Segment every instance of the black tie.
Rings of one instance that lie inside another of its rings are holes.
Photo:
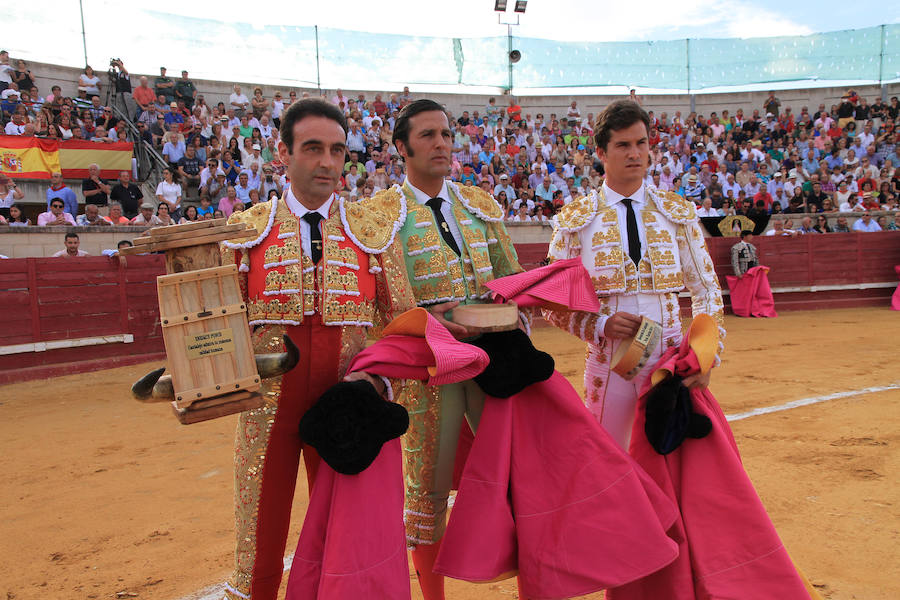
[[[638,266],[641,259],[641,247],[638,229],[636,216],[633,208],[631,199],[626,198],[621,201],[627,207],[627,217],[626,221],[627,225],[628,247],[628,253],[635,265]]]
[[[302,218],[309,224],[310,228],[311,259],[314,264],[318,264],[322,257],[322,247],[323,239],[320,231],[319,224],[323,217],[320,213],[311,211],[306,213]]]
[[[441,206],[444,201],[441,197],[430,198],[426,203],[431,209],[442,237],[447,244],[454,252],[458,256],[460,256],[460,250],[455,239],[450,231],[449,226],[441,211]]]

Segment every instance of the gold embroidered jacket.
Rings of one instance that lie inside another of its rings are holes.
[[[715,317],[720,329],[720,340],[724,338],[723,302],[719,282],[706,246],[693,203],[672,192],[662,192],[651,186],[646,186],[646,201],[639,217],[644,226],[647,243],[642,248],[642,257],[637,268],[630,259],[621,237],[616,209],[606,198],[602,190],[577,198],[565,206],[554,219],[554,229],[548,254],[551,260],[574,258],[580,256],[593,281],[600,302],[612,295],[631,295],[639,293],[676,294],[686,288],[691,294],[693,315],[705,313]],[[583,315],[577,320],[565,315],[572,333],[595,344],[600,339],[608,315]],[[550,321],[559,321],[563,316],[545,312]]]

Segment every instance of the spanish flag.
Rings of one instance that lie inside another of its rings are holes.
[[[39,179],[49,179],[52,172],[61,170],[59,155],[59,144],[57,140],[44,139],[35,137],[9,136],[2,135],[0,139],[0,173],[12,178]]]
[[[33,179],[49,179],[52,172],[59,171],[66,178],[87,178],[89,166],[94,163],[99,164],[101,171],[100,176],[109,179],[116,179],[121,170],[132,171],[133,144],[129,142],[104,143],[80,140],[52,140],[44,138],[0,135],[0,173],[12,178]]]

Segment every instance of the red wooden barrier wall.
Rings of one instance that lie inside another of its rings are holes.
[[[125,265],[114,259],[91,257],[77,259],[39,258],[0,260],[0,347],[31,343],[129,333],[135,337],[133,343],[116,343],[4,355],[0,361],[0,384],[164,358],[164,348],[159,325],[156,277],[165,272],[163,256],[130,256]],[[859,288],[867,284],[897,282],[893,267],[900,263],[900,232],[813,235],[791,238],[756,237],[762,263],[771,267],[770,277],[778,310],[888,305],[894,287]],[[736,238],[707,238],[707,242],[724,290],[728,289],[724,277],[731,273],[730,250]],[[537,267],[546,256],[547,243],[516,244],[520,261],[526,269]],[[779,288],[803,288],[795,291],[778,292]],[[817,286],[849,288],[816,290]]]
[[[162,355],[163,345],[158,320],[156,276],[165,272],[163,256],[137,256],[128,258],[124,266],[119,260],[102,257],[88,257],[71,260],[59,258],[25,258],[0,261],[0,307],[3,324],[0,328],[0,347],[33,343],[131,333],[134,338],[132,343],[116,343],[5,354],[0,362],[0,383],[87,370],[91,365],[80,364],[87,359],[106,366],[125,364]],[[79,362],[78,368],[66,364]]]

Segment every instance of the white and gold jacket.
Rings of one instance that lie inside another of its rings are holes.
[[[720,345],[725,336],[722,295],[717,276],[707,249],[693,202],[671,192],[662,192],[651,186],[645,186],[646,201],[639,217],[644,227],[646,239],[638,267],[631,261],[621,238],[616,207],[606,199],[602,189],[574,200],[561,209],[554,219],[554,229],[549,248],[550,261],[580,257],[591,277],[602,306],[611,295],[663,294],[670,295],[677,308],[677,294],[685,288],[691,293],[693,315],[704,313],[712,315],[719,325]],[[544,312],[548,319],[586,341],[598,344],[609,314],[599,314],[562,315]]]

